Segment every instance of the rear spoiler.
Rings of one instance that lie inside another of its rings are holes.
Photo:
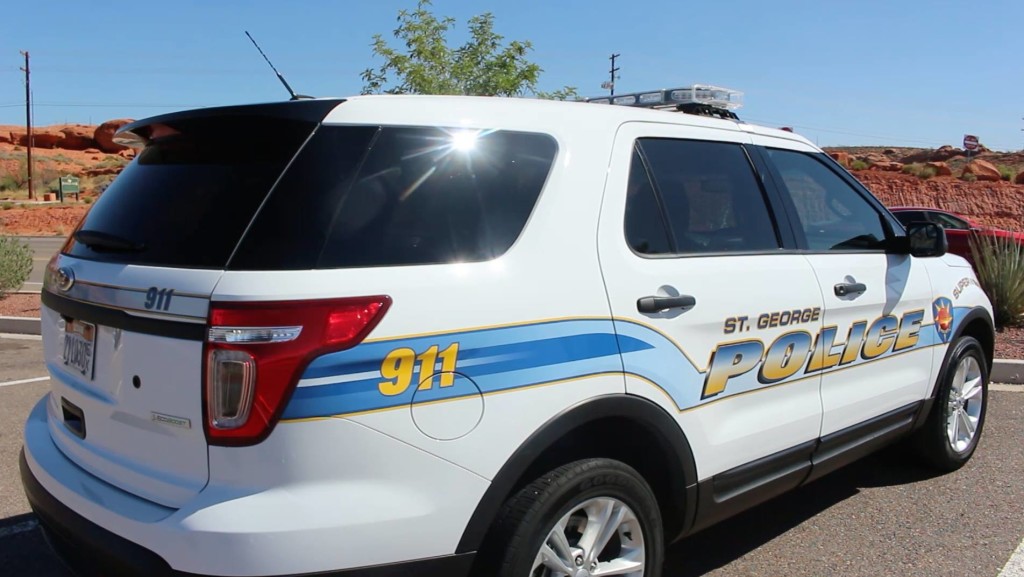
[[[159,127],[167,127],[181,121],[217,117],[243,116],[252,117],[267,117],[310,122],[318,125],[335,107],[346,101],[342,98],[326,98],[322,99],[301,100],[245,105],[203,108],[188,110],[150,117],[127,124],[120,128],[113,137],[114,142],[123,146],[138,148],[144,147],[155,132],[159,132]]]

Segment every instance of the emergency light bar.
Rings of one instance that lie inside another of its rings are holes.
[[[585,102],[600,104],[610,104],[662,109],[680,109],[680,105],[697,104],[730,111],[738,109],[742,106],[742,92],[726,88],[708,85],[695,85],[686,87],[626,94],[607,97],[586,98]]]

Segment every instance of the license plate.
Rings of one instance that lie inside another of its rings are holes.
[[[66,321],[65,327],[63,353],[62,358],[65,365],[70,367],[81,373],[87,380],[92,380],[94,373],[96,328],[94,324],[74,319]]]

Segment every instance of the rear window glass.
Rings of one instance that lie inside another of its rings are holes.
[[[266,270],[390,266],[485,261],[505,253],[520,235],[546,181],[556,152],[555,140],[546,134],[415,127],[383,127],[378,129],[350,126],[321,126],[277,186],[229,265],[232,270]],[[366,154],[360,154],[360,148],[368,139],[372,141]]]
[[[194,268],[223,268],[260,205],[285,167],[315,127],[314,122],[239,115],[222,117],[185,119],[154,127],[152,140],[102,194],[80,225],[80,236],[85,242],[70,240],[64,251],[72,256],[111,262]]]

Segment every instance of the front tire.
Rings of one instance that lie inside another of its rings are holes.
[[[567,464],[545,474],[520,491],[506,503],[493,532],[494,574],[500,577],[566,577],[616,575],[631,577],[660,577],[664,551],[662,522],[656,498],[644,479],[627,464],[608,459],[588,459]]]
[[[980,440],[987,408],[988,390],[988,371],[984,349],[974,337],[964,336],[955,341],[945,370],[938,388],[931,412],[926,422],[915,436],[916,446],[922,458],[931,466],[946,473],[959,469],[971,458]]]

